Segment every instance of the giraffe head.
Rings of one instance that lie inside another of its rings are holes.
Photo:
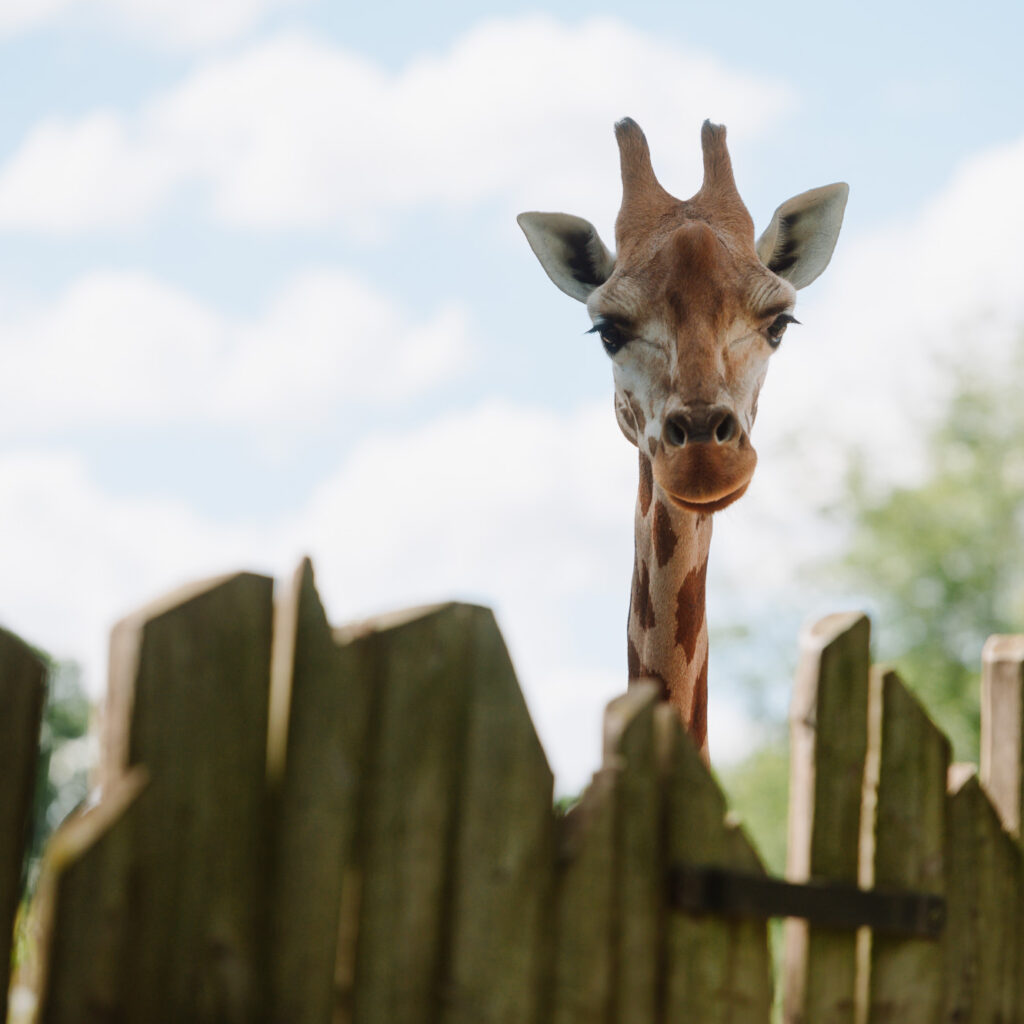
[[[562,290],[585,304],[614,369],[616,418],[625,436],[652,460],[655,481],[678,506],[694,512],[715,512],[744,494],[758,460],[750,439],[760,389],[771,357],[793,315],[797,290],[812,282],[828,266],[840,229],[848,191],[846,184],[833,184],[798,195],[781,205],[756,243],[752,219],[738,193],[725,140],[725,128],[705,121],[701,133],[705,174],[701,188],[690,200],[678,200],[663,189],[654,174],[645,134],[628,118],[616,124],[624,194],[615,227],[617,254],[612,256],[589,221],[563,213],[522,213],[517,220],[550,279]]]

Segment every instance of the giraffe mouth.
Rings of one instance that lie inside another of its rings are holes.
[[[709,514],[723,510],[741,497],[746,491],[749,486],[749,479],[739,487],[723,496],[707,501],[701,501],[685,498],[670,491],[666,492],[675,505],[687,511],[702,514]]]

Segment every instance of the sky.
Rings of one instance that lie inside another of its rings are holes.
[[[922,472],[921,440],[963,362],[997,372],[1024,317],[1024,279],[1016,247],[1024,232],[1024,63],[1018,59],[1024,8],[1012,3],[859,4],[467,3],[357,5],[295,0],[0,0],[0,624],[83,668],[90,693],[103,694],[108,629],[130,610],[188,580],[242,568],[286,578],[308,552],[332,622],[453,597],[493,606],[562,792],[576,790],[598,765],[602,706],[623,688],[636,456],[614,424],[610,367],[581,306],[551,286],[514,222],[521,209],[562,210],[591,219],[609,243],[620,194],[612,123],[629,114],[646,129],[661,182],[684,198],[700,186],[699,124],[706,118],[727,124],[738,184],[760,231],[777,205],[803,190],[844,179],[852,189],[834,262],[799,298],[795,327],[773,359],[753,437],[761,458],[751,491],[716,520],[709,577],[712,758],[727,764],[756,745],[760,723],[749,699],[750,680],[784,709],[787,683],[766,651],[794,650],[799,623],[857,601],[839,582],[808,584],[806,568],[842,547],[843,530],[820,511],[837,500],[854,449],[883,484],[911,481]]]

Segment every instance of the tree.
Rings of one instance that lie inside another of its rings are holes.
[[[848,523],[850,542],[843,554],[820,570],[833,587],[838,573],[871,608],[875,660],[893,663],[952,742],[957,759],[978,761],[980,656],[985,638],[994,632],[1024,632],[1024,337],[1015,358],[998,374],[959,370],[952,396],[941,418],[927,433],[923,474],[913,485],[891,487],[872,479],[863,459],[854,460],[844,496],[831,513]],[[787,794],[786,741],[781,736],[722,774],[734,808],[745,821],[771,868],[778,870],[784,860]]]
[[[927,476],[918,487],[899,487],[875,496],[862,464],[850,476],[849,498],[853,521],[852,542],[841,566],[854,584],[870,596],[875,607],[876,658],[892,660],[953,742],[957,758],[978,760],[980,652],[987,635],[996,632],[1018,632],[1024,629],[1024,400],[1024,361],[1022,357],[999,380],[964,374],[941,423],[931,432],[927,447]]]
[[[57,662],[47,659],[49,663],[47,695],[42,722],[32,821],[32,836],[26,868],[29,876],[33,874],[46,841],[59,824],[87,796],[89,772],[91,765],[91,749],[88,734],[92,709],[81,685],[79,666],[70,662]]]

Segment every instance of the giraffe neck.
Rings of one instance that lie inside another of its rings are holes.
[[[640,482],[635,518],[635,558],[628,627],[628,666],[630,683],[647,677],[662,685],[664,698],[674,706],[703,754],[707,757],[707,690],[708,644],[705,610],[705,581],[711,534],[711,517],[679,509],[654,483],[650,459],[640,452]]]

